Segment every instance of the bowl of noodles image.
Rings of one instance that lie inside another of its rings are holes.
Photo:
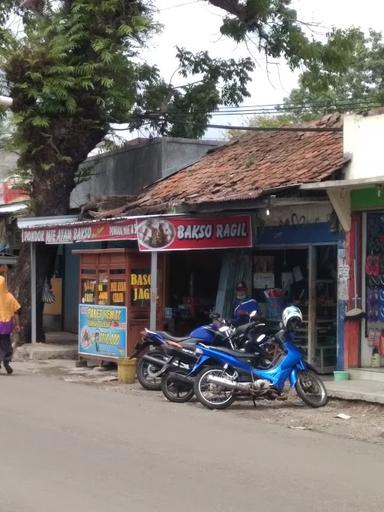
[[[88,349],[92,344],[91,334],[87,328],[83,328],[81,332],[80,343],[82,348],[84,349]]]
[[[169,222],[165,220],[153,219],[147,219],[138,225],[137,235],[139,243],[148,249],[165,248],[172,244],[175,239],[176,233],[175,227]]]

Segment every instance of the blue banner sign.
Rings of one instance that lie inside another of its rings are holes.
[[[113,358],[127,357],[127,308],[118,306],[94,305],[79,304],[79,354],[86,355]]]

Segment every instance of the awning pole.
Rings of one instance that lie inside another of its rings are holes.
[[[151,288],[150,311],[150,330],[156,330],[157,303],[157,297],[158,293],[157,288],[158,266],[157,265],[158,257],[157,252],[151,252]]]
[[[37,343],[37,331],[36,326],[37,328],[36,322],[37,318],[36,295],[37,295],[36,290],[36,244],[31,242],[30,247],[30,254],[31,276],[31,343]]]

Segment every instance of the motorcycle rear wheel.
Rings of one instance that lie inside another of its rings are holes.
[[[137,378],[139,382],[144,389],[151,390],[161,390],[161,376],[155,376],[154,374],[161,370],[162,366],[153,363],[145,360],[143,355],[139,360],[137,366]],[[158,351],[150,351],[150,355],[155,358],[163,360],[165,365],[168,359],[164,352]]]
[[[210,375],[218,377],[228,377],[227,372],[221,367],[209,367],[202,370],[197,376],[194,383],[194,391],[197,398],[201,404],[210,409],[224,409],[229,407],[235,399],[235,395],[233,390],[225,390],[212,383],[208,382],[207,378]]]
[[[187,370],[181,369],[176,369],[163,375],[161,381],[161,389],[163,393],[167,400],[171,402],[180,403],[184,403],[190,401],[194,395],[194,391],[193,384],[184,383],[176,380],[173,378],[173,374],[178,373],[185,375],[188,373]]]
[[[321,378],[312,370],[309,369],[298,372],[298,379],[295,387],[298,395],[306,404],[314,408],[322,407],[326,405],[328,401],[328,395],[324,384]]]

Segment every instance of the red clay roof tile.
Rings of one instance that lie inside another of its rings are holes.
[[[172,207],[183,204],[194,205],[201,203],[256,198],[269,190],[281,187],[325,180],[346,164],[347,160],[343,154],[343,139],[342,132],[299,132],[273,131],[271,132],[253,132],[212,151],[195,164],[149,187],[131,203],[127,206],[127,210],[162,212]]]

